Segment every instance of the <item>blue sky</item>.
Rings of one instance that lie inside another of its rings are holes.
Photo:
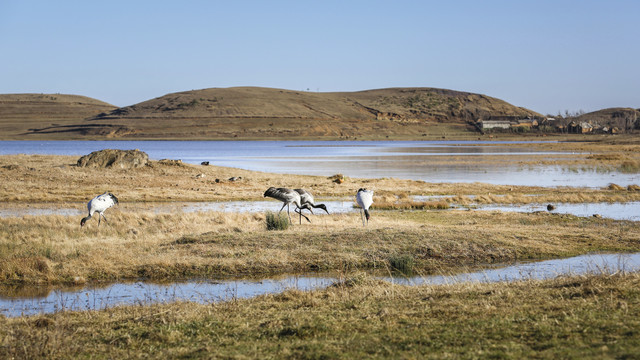
[[[565,1],[492,1],[188,1],[56,1],[0,0],[0,93],[63,93],[90,96],[122,107],[174,92],[214,87],[257,86],[316,91],[352,91],[390,87],[435,87],[486,94],[546,114],[577,110],[589,111],[619,106],[640,108],[640,1]]]

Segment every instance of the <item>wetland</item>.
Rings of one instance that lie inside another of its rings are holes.
[[[611,141],[472,144],[437,146],[366,146],[362,143],[342,145],[348,160],[335,154],[316,159],[306,152],[298,159],[287,154],[271,159],[233,157],[223,167],[209,152],[200,158],[167,154],[166,158],[182,158],[180,163],[160,162],[164,155],[151,155],[151,164],[135,170],[76,167],[77,157],[102,148],[102,142],[89,142],[87,150],[73,141],[64,145],[81,154],[3,150],[0,161],[0,275],[4,296],[36,299],[50,293],[59,298],[69,286],[81,292],[45,311],[44,305],[34,305],[37,311],[0,316],[0,355],[32,358],[98,355],[130,357],[161,356],[202,358],[235,356],[260,357],[426,357],[524,356],[555,357],[621,357],[636,353],[640,347],[635,330],[639,312],[638,275],[632,267],[613,268],[609,273],[559,271],[557,276],[492,283],[461,280],[436,284],[418,280],[465,273],[487,274],[498,266],[518,266],[598,253],[634,254],[640,252],[640,227],[637,220],[639,145],[633,138]],[[262,197],[270,185],[312,190],[318,202],[330,204],[330,215],[310,216],[311,221],[282,231],[266,231],[264,209],[277,211],[282,203]],[[513,165],[517,168],[494,183],[470,175],[472,181],[440,181],[430,175],[440,166],[478,167],[487,173]],[[78,226],[89,199],[108,190],[119,196],[121,204],[106,211],[108,223]],[[136,285],[143,298],[111,307],[93,295],[115,283]],[[352,197],[360,186],[376,190],[371,223],[363,228]],[[516,169],[558,168],[571,180],[518,180],[528,176]],[[258,278],[267,286],[275,277],[277,292],[240,297],[242,284]],[[429,166],[401,165],[421,176],[389,175],[389,164],[403,162],[394,156],[410,157]],[[400,267],[413,273],[411,286],[385,277]],[[334,159],[345,166],[310,175],[289,170],[320,168]],[[325,147],[334,152],[336,146],[301,144],[286,149],[313,153]],[[221,285],[223,295],[204,296],[199,284]],[[189,284],[197,290],[183,298],[177,284]],[[600,204],[581,213],[564,207]],[[601,209],[618,204],[629,207],[614,211],[609,216]],[[299,162],[276,171],[273,162]],[[74,308],[71,304],[98,304],[95,308]],[[155,294],[166,295],[158,304],[150,300]],[[248,163],[263,163],[264,169],[251,169]],[[162,282],[159,292],[145,287]],[[360,166],[364,176],[347,172]],[[334,182],[336,173],[343,173],[343,183]],[[553,212],[539,207],[555,204]],[[144,150],[145,141],[134,145]]]

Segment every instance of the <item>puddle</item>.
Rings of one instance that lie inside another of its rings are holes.
[[[143,305],[181,301],[189,301],[207,303],[252,297],[264,294],[279,293],[289,289],[309,290],[325,288],[340,279],[337,275],[314,275],[288,276],[258,280],[187,281],[162,284],[141,281],[80,288],[60,289],[37,287],[9,288],[0,288],[0,314],[11,317],[65,311],[97,310],[120,305]],[[536,262],[516,263],[499,268],[495,265],[484,270],[461,274],[389,278],[385,276],[381,278],[397,284],[417,285],[428,284],[449,284],[463,282],[488,282],[511,281],[530,279],[547,279],[563,275],[574,275],[590,273],[607,273],[640,271],[640,252],[631,254],[591,254],[569,258]]]
[[[609,274],[617,272],[633,272],[640,271],[640,252],[630,254],[590,254],[563,259],[558,259],[535,262],[523,262],[500,268],[490,268],[480,271],[460,274],[405,278],[385,278],[397,284],[414,285],[432,285],[451,284],[463,282],[504,282],[531,279],[541,280],[554,278],[563,275],[598,274]]]

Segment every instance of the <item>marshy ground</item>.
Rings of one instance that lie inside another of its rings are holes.
[[[326,177],[270,174],[210,166],[153,162],[150,166],[132,170],[76,168],[76,156],[13,155],[0,157],[0,199],[4,206],[37,206],[44,203],[86,209],[86,200],[110,190],[124,203],[149,204],[177,201],[263,200],[264,189],[274,186],[311,189],[317,200],[352,197],[360,186],[375,189],[378,209],[373,209],[370,227],[363,228],[357,213],[311,216],[311,222],[281,231],[266,231],[265,214],[208,212],[158,214],[151,211],[125,212],[113,207],[106,212],[109,222],[97,228],[97,220],[80,229],[80,217],[49,215],[0,218],[0,281],[4,285],[78,283],[145,278],[166,280],[333,270],[351,274],[373,269],[389,269],[399,262],[408,262],[416,274],[513,260],[564,257],[596,251],[640,252],[640,226],[638,222],[546,213],[516,213],[436,210],[453,202],[505,203],[610,202],[640,201],[640,192],[633,188],[559,188],[496,186],[484,184],[438,184],[395,179],[347,179],[341,185]],[[209,305],[179,304],[123,307],[95,312],[61,313],[13,319],[0,318],[0,355],[19,358],[114,357],[321,357],[333,358],[376,357],[621,357],[637,355],[640,345],[637,334],[640,297],[637,274],[620,274],[613,276],[590,276],[512,283],[407,287],[377,282],[362,274],[326,290],[309,292],[288,291],[283,294]],[[622,144],[559,144],[563,149],[573,147],[581,153],[563,165],[634,168],[640,152],[634,142]],[[410,197],[414,195],[447,195],[441,200],[420,209]],[[282,205],[274,200],[274,211]]]

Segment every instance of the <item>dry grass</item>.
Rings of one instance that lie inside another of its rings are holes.
[[[98,228],[95,221],[80,229],[78,218],[55,215],[0,219],[0,281],[4,283],[82,283],[86,281],[108,281],[137,278],[170,279],[194,277],[221,277],[229,275],[251,275],[348,269],[385,269],[392,266],[393,258],[402,255],[411,256],[415,261],[412,268],[421,273],[428,273],[439,269],[519,259],[535,259],[568,256],[595,251],[640,251],[640,224],[633,222],[540,213],[529,214],[474,211],[372,211],[372,219],[366,228],[362,227],[357,213],[315,216],[311,224],[295,225],[284,231],[266,231],[265,214],[242,214],[210,212],[160,214],[120,212],[116,207],[109,215],[109,223]]]
[[[72,166],[78,158],[66,156],[14,155],[0,157],[0,199],[4,206],[33,206],[45,202],[84,209],[89,198],[108,190],[116,194],[124,207],[132,206],[140,209],[135,212],[123,212],[116,208],[108,210],[109,224],[97,230],[94,221],[85,229],[79,228],[79,218],[55,215],[0,218],[0,281],[18,283],[67,283],[142,277],[167,278],[275,273],[329,269],[386,267],[393,257],[405,254],[413,256],[415,269],[426,271],[443,266],[455,266],[520,258],[559,257],[599,250],[638,251],[638,229],[635,223],[539,214],[515,214],[462,212],[410,211],[404,210],[446,208],[450,204],[494,203],[623,202],[640,200],[640,192],[634,188],[597,189],[517,187],[480,184],[438,184],[396,179],[345,179],[340,185],[331,178],[314,176],[278,175],[220,167],[158,162],[136,170],[106,170]],[[155,214],[144,210],[150,202],[187,201],[264,200],[262,193],[270,186],[300,187],[310,189],[318,199],[351,198],[359,186],[376,190],[371,227],[360,229],[358,214],[335,215],[312,217],[313,224],[297,225],[283,232],[267,232],[264,214],[186,213]],[[443,195],[449,195],[435,201],[420,202],[412,200],[412,195]],[[233,176],[243,177],[240,181],[226,181]],[[381,208],[394,209],[384,213]]]
[[[611,277],[587,276],[502,284],[467,284],[409,287],[386,284],[361,275],[322,291],[307,292],[293,291],[252,299],[205,305],[189,303],[120,307],[101,311],[69,312],[9,319],[0,316],[0,358],[243,358],[474,358],[481,357],[514,358],[631,358],[639,354],[640,276],[619,274]],[[283,231],[266,231],[265,215],[210,212],[158,214],[142,210],[134,214],[115,208],[108,211],[109,224],[98,227],[94,221],[81,230],[78,217],[55,215],[0,218],[0,282],[4,284],[77,283],[135,278],[167,279],[253,275],[323,270],[351,271],[399,268],[425,274],[442,270],[519,259],[537,259],[570,256],[595,251],[640,251],[640,223],[545,213],[511,213],[475,211],[373,210],[369,227],[363,228],[357,214],[313,216],[311,224],[297,225]],[[72,202],[83,209],[87,200],[107,189],[117,194],[125,206],[134,202],[143,210],[148,202],[260,199],[268,186],[304,187],[313,191],[317,198],[351,198],[359,186],[376,189],[376,203],[412,205],[411,195],[450,195],[434,203],[505,203],[615,201],[639,201],[640,193],[632,186],[626,189],[554,189],[473,184],[438,184],[392,179],[345,181],[340,185],[324,177],[277,175],[208,166],[159,164],[133,171],[86,169],[70,166],[78,160],[72,156],[0,156],[0,202],[12,205],[46,201],[65,206]],[[242,182],[224,181],[231,176],[242,176]],[[633,159],[638,155],[626,151],[623,159]],[[587,161],[621,161],[606,157]],[[624,145],[636,150],[635,143]]]
[[[403,180],[391,178],[375,179],[352,179],[345,176],[343,183],[336,183],[332,177],[273,174],[221,167],[184,164],[179,166],[153,161],[150,166],[134,170],[83,168],[76,167],[77,156],[6,155],[0,157],[0,204],[75,203],[85,203],[94,196],[107,190],[117,195],[123,203],[146,202],[213,201],[238,200],[263,200],[263,193],[270,186],[297,188],[301,187],[310,190],[318,200],[334,198],[353,198],[358,188],[365,187],[375,190],[376,196],[373,203],[408,201],[411,195],[448,195],[459,199],[468,196],[482,196],[482,202],[511,203],[550,202],[624,202],[640,200],[640,193],[633,191],[623,192],[606,189],[556,188],[493,185],[478,183],[428,183],[421,181]],[[234,176],[243,178],[234,182],[226,180]],[[407,208],[422,205],[407,203]],[[425,204],[426,209],[437,204]],[[468,156],[459,161],[469,161]],[[455,200],[445,199],[443,201],[450,202]]]
[[[567,277],[544,281],[525,281],[512,283],[464,284],[405,287],[357,276],[321,291],[305,292],[291,290],[280,294],[214,304],[179,303],[164,305],[118,307],[101,311],[69,312],[12,319],[0,318],[0,358],[54,359],[63,358],[292,358],[422,358],[431,359],[454,358],[579,358],[587,359],[618,358],[636,358],[640,350],[640,338],[636,335],[640,324],[640,278],[638,274],[612,276],[589,276]]]

